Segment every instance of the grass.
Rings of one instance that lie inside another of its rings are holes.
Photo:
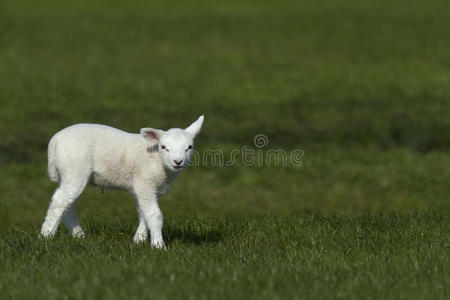
[[[310,1],[149,1],[42,1],[39,6],[25,0],[0,2],[0,262],[0,298],[187,298],[365,298],[418,299],[445,298],[450,292],[449,252],[450,172],[450,54],[449,4],[447,0],[380,1],[332,0]],[[71,240],[61,231],[54,241],[45,242],[36,238],[55,185],[46,176],[46,146],[53,133],[68,125],[83,122],[103,123],[136,133],[141,127],[169,128],[187,125],[203,112],[206,116],[204,127],[195,144],[200,153],[208,149],[221,149],[228,158],[234,150],[244,146],[254,149],[253,136],[262,133],[270,139],[265,151],[277,148],[288,152],[300,148],[304,153],[301,166],[247,166],[240,162],[228,167],[204,165],[187,169],[160,203],[165,218],[164,236],[169,245],[167,253],[130,243],[137,221],[133,199],[125,193],[88,188],[79,200],[79,218],[88,235],[86,241]]]
[[[307,213],[300,217],[259,217],[243,221],[188,218],[183,220],[169,219],[163,231],[170,248],[167,252],[149,249],[147,245],[137,246],[130,241],[135,223],[117,219],[110,221],[92,219],[85,225],[90,238],[80,241],[71,239],[62,234],[50,242],[36,239],[37,231],[32,229],[12,228],[0,234],[0,255],[7,259],[0,263],[2,271],[0,277],[2,298],[27,299],[32,289],[33,298],[61,299],[112,298],[205,299],[218,298],[259,299],[263,298],[302,299],[320,298],[369,299],[373,298],[392,299],[444,299],[449,292],[448,261],[449,241],[448,226],[449,214],[415,212],[406,214],[347,215]]]

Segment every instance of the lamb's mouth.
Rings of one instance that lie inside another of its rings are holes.
[[[180,166],[176,165],[178,166],[173,166],[174,169],[178,170],[182,168],[182,166]]]

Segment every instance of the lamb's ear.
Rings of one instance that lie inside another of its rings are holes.
[[[201,115],[197,120],[188,127],[185,130],[193,137],[194,137],[200,132],[204,119],[204,115]]]
[[[142,128],[140,131],[141,135],[146,139],[150,141],[159,141],[160,138],[164,132],[163,130],[151,128]]]

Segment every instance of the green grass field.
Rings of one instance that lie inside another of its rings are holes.
[[[447,299],[450,292],[450,152],[450,3],[446,0],[359,1],[355,0],[285,1],[79,1],[65,2],[45,0],[38,4],[23,0],[0,1],[0,299],[31,299],[141,298],[244,299]],[[253,136],[264,133],[270,142],[262,151],[302,149],[302,166],[247,166],[241,162],[227,167],[204,165],[187,168],[160,203],[165,218],[164,237],[169,247],[166,252],[151,249],[148,245],[134,245],[131,240],[138,221],[133,198],[126,193],[88,188],[78,202],[80,221],[88,236],[85,240],[69,239],[62,228],[52,242],[37,239],[54,187],[46,175],[46,147],[52,134],[71,124],[84,122],[108,124],[135,133],[142,127],[166,128],[187,126],[202,113],[207,117],[196,145],[198,152],[221,148],[227,157],[243,146],[254,149]]]

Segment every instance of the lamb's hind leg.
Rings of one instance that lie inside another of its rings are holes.
[[[84,189],[87,183],[87,179],[81,179],[76,182],[73,181],[69,182],[63,179],[62,179],[60,187],[56,190],[52,198],[52,200],[48,209],[46,217],[41,230],[41,235],[45,237],[52,237],[55,233],[64,213],[70,208],[71,208],[77,199]]]
[[[83,238],[85,237],[85,233],[82,229],[77,216],[76,210],[76,206],[77,204],[75,200],[74,202],[70,208],[63,214],[62,220],[66,228],[69,235],[73,237]]]

